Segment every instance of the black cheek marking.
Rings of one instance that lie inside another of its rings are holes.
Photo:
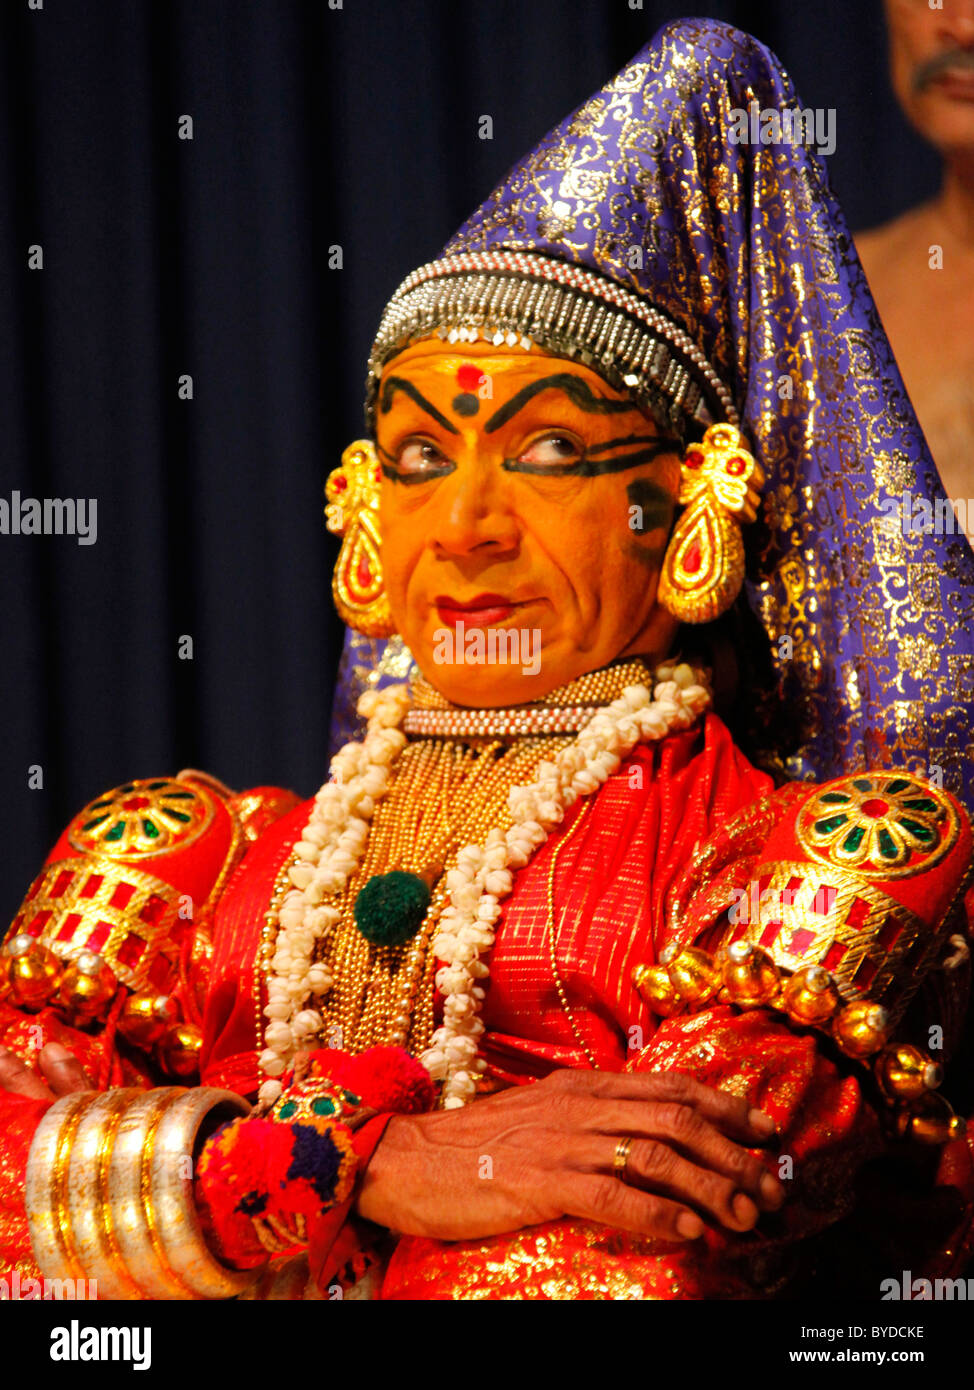
[[[672,521],[675,503],[671,495],[662,487],[650,479],[636,479],[627,485],[626,494],[630,508],[638,508],[641,516],[641,526],[630,522],[630,529],[634,535],[638,536],[662,529],[668,532]]]
[[[659,570],[664,557],[675,507],[673,498],[661,486],[650,479],[637,479],[627,485],[626,494],[630,509],[628,517],[629,535],[624,546],[625,553],[651,570]],[[644,541],[638,538],[658,536],[658,539]],[[632,515],[632,508],[639,508],[636,517]]]
[[[460,416],[469,417],[476,415],[480,407],[480,402],[477,396],[468,392],[464,392],[457,395],[451,402],[452,409]]]
[[[667,548],[674,510],[673,500],[660,486],[647,479],[639,479],[626,486],[630,511],[627,517],[628,534],[623,544],[623,551],[627,556],[655,573],[661,569]],[[632,508],[639,507],[638,520],[632,516]]]
[[[661,569],[666,550],[666,540],[658,544],[644,545],[631,538],[625,542],[623,549],[629,557],[655,572]]]

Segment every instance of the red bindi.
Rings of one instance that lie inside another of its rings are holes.
[[[464,363],[459,368],[457,372],[457,385],[464,391],[475,392],[484,378],[484,371],[474,364]]]

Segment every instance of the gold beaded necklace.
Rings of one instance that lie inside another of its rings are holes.
[[[508,828],[512,821],[506,805],[511,788],[529,780],[539,760],[556,754],[572,740],[565,738],[525,738],[509,747],[494,739],[479,748],[443,739],[424,739],[408,745],[399,759],[390,792],[376,807],[365,855],[346,885],[340,904],[341,918],[326,939],[321,958],[335,981],[321,1011],[328,1031],[339,1035],[336,1044],[356,1053],[383,1042],[397,1043],[417,1055],[428,1047],[433,1030],[433,977],[435,961],[429,948],[446,899],[445,872],[455,866],[457,853],[465,844],[481,842],[492,827]],[[371,877],[395,867],[421,874],[434,861],[441,870],[424,920],[414,939],[402,947],[370,945],[357,927],[352,913],[358,892]]]
[[[493,827],[505,830],[513,823],[507,804],[511,788],[532,781],[539,761],[554,758],[575,739],[575,727],[534,733],[524,715],[537,706],[519,706],[512,710],[489,710],[491,734],[439,737],[433,732],[413,738],[397,759],[387,795],[375,807],[364,855],[335,903],[341,915],[315,955],[334,979],[327,996],[314,1001],[323,1020],[323,1043],[355,1053],[380,1044],[403,1046],[416,1057],[428,1048],[434,1029],[434,977],[436,964],[431,945],[447,897],[446,876],[464,845],[482,842]],[[355,900],[368,880],[396,868],[433,879],[430,903],[421,926],[411,940],[400,946],[378,946],[365,939],[354,919]],[[558,711],[608,704],[632,683],[653,684],[649,666],[638,658],[592,672],[545,697],[544,707]],[[290,884],[287,876],[294,859],[289,857],[279,872],[267,913],[258,960],[257,984],[269,974],[274,954],[278,911]],[[418,705],[435,718],[439,709],[451,716],[456,710],[424,682],[413,683]],[[261,1000],[257,1001],[258,1037],[262,1029]]]

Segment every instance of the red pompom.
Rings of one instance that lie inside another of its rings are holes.
[[[266,1253],[257,1238],[250,1218],[238,1208],[243,1192],[259,1190],[264,1182],[263,1159],[258,1149],[249,1144],[246,1126],[256,1123],[250,1119],[233,1121],[208,1139],[200,1155],[195,1184],[195,1203],[207,1241],[227,1264],[243,1268],[252,1267],[266,1262]]]
[[[272,1203],[278,1201],[289,1184],[288,1173],[293,1158],[294,1132],[290,1125],[263,1120],[258,1122],[261,1126],[261,1133],[255,1136],[255,1143],[261,1147],[265,1174],[264,1187]]]
[[[211,1137],[204,1146],[197,1169],[196,1198],[204,1230],[216,1249],[232,1264],[251,1264],[262,1249],[256,1239],[252,1220],[277,1218],[289,1227],[296,1215],[312,1220],[333,1205],[346,1201],[353,1189],[358,1160],[350,1132],[339,1122],[326,1119],[288,1124],[257,1117],[235,1120]]]
[[[398,1047],[385,1046],[372,1048],[356,1056],[334,1050],[321,1050],[314,1053],[311,1060],[313,1069],[361,1097],[365,1105],[380,1112],[411,1113],[425,1113],[432,1108],[434,1097],[433,1085],[424,1067],[404,1050]]]

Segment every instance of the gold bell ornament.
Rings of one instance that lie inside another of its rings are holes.
[[[862,1059],[880,1050],[888,1042],[889,1016],[884,1008],[865,1000],[849,1003],[833,1018],[832,1033],[840,1048],[850,1057]]]
[[[841,998],[831,974],[820,965],[811,965],[797,970],[786,982],[782,991],[781,1005],[795,1022],[805,1025],[820,1025],[830,1019],[841,1005]]]
[[[698,1007],[711,999],[721,987],[721,973],[710,953],[700,948],[688,947],[678,952],[670,948],[661,953],[660,961],[664,966],[682,1003],[692,1007]]]
[[[29,1011],[38,1011],[48,1003],[58,988],[63,968],[59,959],[48,947],[28,934],[20,933],[5,943],[2,955],[3,973],[8,985],[10,1003]]]
[[[128,996],[118,1020],[118,1031],[127,1042],[142,1049],[149,1049],[160,1041],[169,1028],[180,1022],[181,1012],[178,1002],[170,996],[153,992],[139,992]]]
[[[202,1045],[202,1032],[197,1026],[189,1023],[180,1023],[170,1027],[159,1042],[157,1049],[160,1063],[169,1075],[184,1079],[194,1076],[198,1073],[200,1056]]]
[[[901,1112],[897,1119],[897,1127],[901,1137],[910,1137],[925,1143],[941,1145],[965,1135],[967,1127],[964,1118],[955,1114],[946,1099],[936,1091],[930,1091]]]
[[[780,977],[778,969],[769,953],[745,940],[739,940],[729,945],[720,955],[722,980],[731,1002],[743,1009],[771,1005],[779,991]]]
[[[644,1001],[651,1010],[663,1017],[669,1017],[682,1007],[683,1003],[665,967],[661,965],[639,965],[632,971],[632,982]]]
[[[103,1016],[115,996],[118,986],[117,976],[101,955],[85,950],[68,963],[61,978],[58,993],[58,1002],[75,1025],[83,1026]]]
[[[912,1045],[902,1044],[887,1048],[875,1061],[874,1068],[878,1082],[885,1095],[890,1099],[913,1101],[938,1088],[943,1080],[943,1068],[919,1048]]]

